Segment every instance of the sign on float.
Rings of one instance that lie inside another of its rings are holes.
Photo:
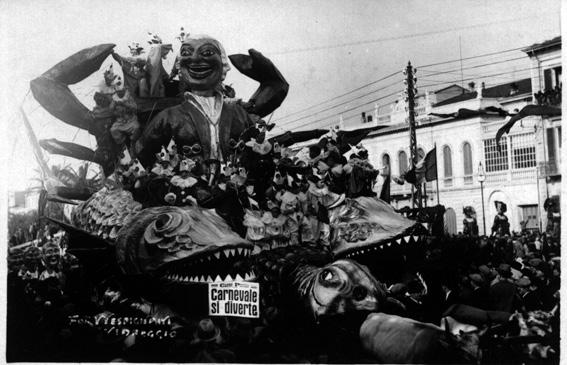
[[[259,318],[260,307],[259,302],[259,283],[243,282],[215,282],[209,284],[208,288],[209,304],[209,315],[214,316],[229,316],[251,318]]]

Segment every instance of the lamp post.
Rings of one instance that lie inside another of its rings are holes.
[[[481,188],[481,201],[482,205],[483,223],[483,230],[485,236],[486,234],[485,211],[484,204],[483,184],[486,178],[485,172],[483,167],[482,162],[479,162],[477,178],[480,184]]]

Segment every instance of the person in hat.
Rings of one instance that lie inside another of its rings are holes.
[[[476,218],[476,214],[474,208],[470,206],[463,207],[463,212],[465,216],[463,220],[463,234],[466,236],[478,236],[478,226]]]
[[[502,311],[511,313],[518,308],[518,294],[516,285],[512,282],[511,277],[512,275],[510,265],[506,264],[502,264],[497,268],[498,274],[495,284],[491,285],[488,291],[490,302],[488,306],[488,310]]]
[[[507,205],[500,201],[495,201],[495,206],[497,211],[497,215],[495,216],[494,221],[492,228],[492,235],[502,236],[505,235],[510,235],[509,224],[507,216],[504,214],[507,210]]]
[[[488,292],[488,287],[486,282],[480,273],[473,273],[468,275],[470,286],[472,288],[472,292],[470,295],[470,303],[464,303],[478,308],[485,309],[488,307],[488,301],[489,297]]]

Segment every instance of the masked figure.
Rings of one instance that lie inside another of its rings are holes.
[[[179,146],[185,145],[190,146],[197,144],[202,146],[201,159],[210,159],[225,160],[230,152],[229,143],[230,139],[238,140],[243,131],[254,124],[249,115],[240,103],[225,100],[222,83],[227,72],[230,68],[227,56],[221,44],[216,40],[207,36],[191,36],[184,39],[178,58],[180,79],[188,88],[184,95],[186,100],[180,105],[169,108],[158,114],[146,127],[141,137],[138,141],[136,149],[141,162],[145,164],[151,163],[157,148],[168,143],[172,137]]]
[[[464,235],[471,236],[478,236],[478,226],[476,218],[476,214],[473,207],[469,206],[463,208],[463,212],[465,216],[464,220],[463,221],[463,231]]]
[[[504,214],[507,210],[507,205],[504,203],[499,201],[495,201],[495,206],[497,210],[497,214],[494,219],[494,222],[492,228],[492,235],[496,234],[497,235],[510,235],[510,231],[509,227],[510,227],[507,216]]]

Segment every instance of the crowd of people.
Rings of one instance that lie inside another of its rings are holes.
[[[557,363],[559,354],[560,243],[548,233],[525,232],[521,234],[512,232],[512,235],[431,237],[426,240],[423,263],[419,268],[427,288],[416,295],[410,284],[399,283],[389,288],[390,293],[406,305],[406,317],[438,325],[443,317],[453,317],[462,323],[480,328],[504,323],[502,317],[510,321],[516,316],[521,326],[515,330],[508,329],[508,336],[499,335],[483,345],[492,351],[485,354],[484,360],[516,362],[530,360]],[[69,347],[70,343],[77,344],[81,341],[79,337],[71,341],[69,336],[77,330],[70,327],[68,317],[80,313],[96,313],[96,304],[86,300],[80,262],[73,256],[66,253],[66,241],[58,235],[38,246],[33,245],[10,255],[9,269],[10,297],[9,306],[12,335],[20,329],[25,332],[19,335],[38,342],[33,345],[25,342],[19,346],[15,346],[17,355],[38,351],[36,355],[51,356],[57,352],[57,358],[66,359],[75,356],[91,356],[100,351],[98,359],[103,361],[122,356],[142,361],[139,355],[149,353],[138,346],[125,345],[124,335],[119,345],[91,331],[83,340],[93,341],[84,353]],[[250,359],[274,359],[272,351],[278,352],[278,359],[302,360],[291,353],[286,355],[281,353],[291,350],[272,342],[272,324],[269,316],[260,321],[205,319],[195,325],[187,336],[186,348],[175,355],[190,361],[244,361],[240,357],[245,352]],[[529,344],[504,346],[498,339],[510,337],[510,333],[523,338],[530,338]],[[265,342],[268,350],[263,350],[249,345]],[[26,330],[12,322],[26,319]],[[489,317],[480,320],[478,312]],[[254,347],[258,353],[249,353]],[[493,348],[501,345],[500,352]],[[12,315],[19,310],[21,315]]]
[[[38,240],[44,243],[50,239],[53,235],[59,231],[60,229],[48,223],[42,227],[36,222],[34,222],[29,224],[27,229],[22,227],[18,227],[14,233],[10,237],[8,242],[10,247],[15,246],[26,243],[31,241]]]
[[[489,317],[479,322],[490,325],[490,314],[495,325],[497,318],[509,318],[514,313],[521,313],[528,317],[545,317],[546,321],[536,320],[528,323],[529,328],[522,332],[522,336],[537,335],[541,336],[538,342],[524,348],[520,347],[520,352],[515,354],[503,354],[510,357],[499,360],[515,362],[511,358],[547,360],[557,362],[559,353],[560,240],[548,233],[527,232],[521,233],[512,232],[512,235],[476,236],[459,236],[431,239],[426,252],[429,274],[432,282],[438,282],[438,293],[425,301],[418,318],[424,321],[439,324],[441,317],[449,315],[455,311],[455,307],[464,308],[463,322],[478,324],[477,308]],[[429,288],[435,291],[435,286]]]

